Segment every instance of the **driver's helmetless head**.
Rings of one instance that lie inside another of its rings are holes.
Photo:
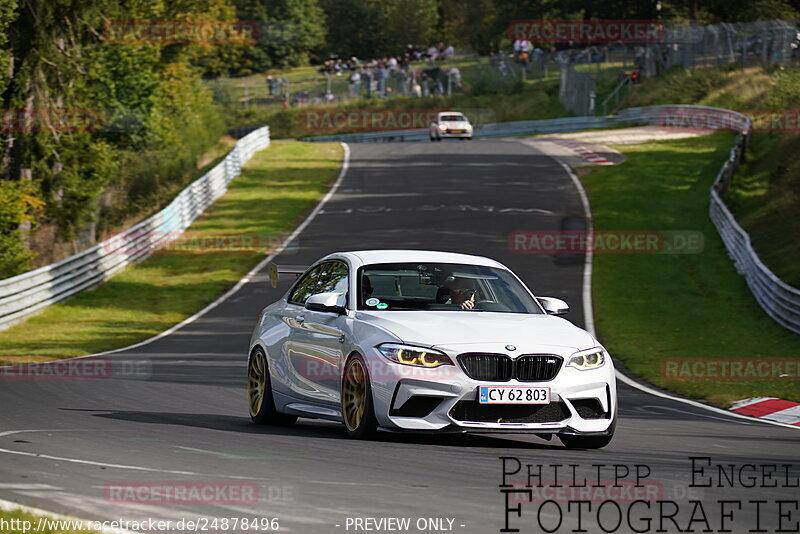
[[[456,279],[447,283],[447,287],[449,288],[451,301],[453,304],[460,305],[468,301],[474,300],[475,292],[474,286],[471,281],[461,278],[456,278]]]

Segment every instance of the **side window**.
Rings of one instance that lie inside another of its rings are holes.
[[[289,297],[289,301],[296,304],[303,305],[309,297],[315,294],[331,292],[337,292],[346,293],[348,290],[348,269],[346,264],[340,261],[332,261],[323,263],[316,267],[304,276],[293,290]]]
[[[348,289],[348,269],[346,263],[339,261],[333,261],[325,264],[327,268],[321,276],[317,287],[312,294],[334,292],[343,293],[347,293]]]
[[[315,288],[319,280],[323,270],[327,268],[327,264],[320,264],[303,276],[292,291],[288,299],[290,302],[301,305],[304,305],[308,297],[316,293]]]

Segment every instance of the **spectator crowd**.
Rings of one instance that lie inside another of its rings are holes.
[[[463,90],[463,82],[460,70],[455,66],[447,66],[447,61],[455,57],[454,46],[441,42],[426,48],[409,44],[403,54],[367,59],[352,57],[346,59],[333,55],[320,66],[318,73],[326,77],[329,83],[327,89],[312,98],[308,92],[302,91],[289,95],[294,103],[302,104],[312,100],[315,104],[336,100],[331,90],[331,79],[335,76],[346,76],[348,88],[348,97],[355,98],[362,96],[384,98],[396,93],[414,97],[449,94]],[[267,80],[269,96],[285,96],[289,91],[285,78],[268,75]],[[288,100],[284,97],[284,105],[288,105]]]

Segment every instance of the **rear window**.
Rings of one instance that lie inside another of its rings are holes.
[[[461,122],[466,121],[466,118],[462,115],[443,115],[440,119],[441,121],[454,122]]]

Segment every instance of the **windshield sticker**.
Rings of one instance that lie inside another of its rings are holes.
[[[388,308],[388,304],[386,303],[378,303],[376,307],[378,309],[383,310]]]
[[[369,306],[375,306],[379,304],[380,302],[381,301],[377,298],[375,298],[373,297],[366,300],[366,305]]]

